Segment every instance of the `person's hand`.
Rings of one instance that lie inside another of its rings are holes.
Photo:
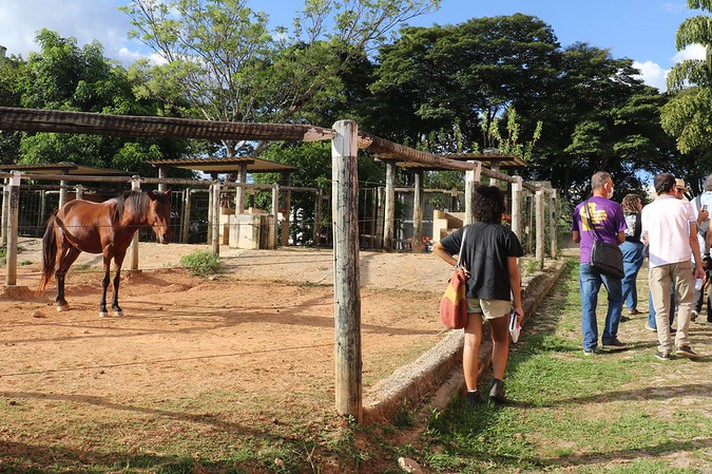
[[[709,217],[709,211],[705,208],[700,209],[700,210],[698,214],[698,218],[697,220],[698,224],[703,222],[710,218]]]
[[[701,263],[700,265],[696,265],[695,272],[695,278],[698,279],[703,279],[703,284],[706,279],[706,274],[702,267]]]
[[[514,309],[517,315],[517,321],[519,326],[521,326],[523,322],[524,318],[524,312],[522,307],[520,306],[515,306]]]
[[[468,278],[469,279],[471,274],[470,273],[465,267],[461,267],[457,270],[460,272],[464,274],[466,278]]]

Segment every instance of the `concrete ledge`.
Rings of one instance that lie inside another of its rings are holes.
[[[365,423],[387,422],[399,407],[411,407],[431,395],[425,410],[444,409],[456,394],[463,390],[464,380],[461,369],[463,338],[463,330],[452,330],[447,332],[444,339],[412,363],[400,368],[387,378],[378,382],[364,394],[363,418]],[[523,280],[522,285],[523,308],[528,319],[533,317],[538,306],[552,287],[557,282],[566,266],[566,260],[546,261],[544,269]],[[492,346],[489,334],[489,326],[485,325],[479,357],[480,376],[490,363]]]

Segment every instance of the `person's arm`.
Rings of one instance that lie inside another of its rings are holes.
[[[572,236],[573,240],[575,243],[579,243],[580,241],[580,235],[579,231],[572,231]]]
[[[706,275],[702,266],[702,259],[700,253],[699,243],[697,239],[697,227],[694,221],[690,223],[690,231],[689,240],[695,262],[695,278],[704,279]]]
[[[452,266],[456,266],[458,260],[451,255],[450,255],[444,247],[441,242],[438,242],[433,245],[432,253],[436,255],[444,261]]]
[[[513,308],[518,314],[518,322],[521,324],[524,318],[524,312],[522,306],[520,276],[519,265],[518,267],[517,257],[510,256],[508,259],[508,269],[509,281],[513,298]]]
[[[625,240],[625,231],[619,231],[617,235],[617,241],[619,245],[622,244]]]

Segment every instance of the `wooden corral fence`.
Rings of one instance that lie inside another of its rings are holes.
[[[335,123],[332,129],[300,125],[218,122],[161,117],[117,116],[90,113],[24,109],[0,107],[0,130],[131,136],[245,140],[284,140],[299,141],[332,140],[332,212],[334,271],[335,365],[335,406],[339,414],[352,416],[360,422],[363,416],[362,400],[361,305],[359,267],[358,183],[357,158],[359,148],[374,153],[385,154],[418,163],[466,172],[466,223],[472,223],[472,202],[473,190],[483,176],[511,183],[511,195],[512,230],[520,237],[524,224],[521,211],[522,193],[525,188],[535,194],[536,256],[543,264],[545,248],[545,202],[548,194],[550,205],[556,201],[556,191],[524,182],[521,177],[507,175],[482,167],[481,162],[462,162],[423,152],[359,131],[356,122],[346,120]],[[387,165],[386,206],[384,225],[384,241],[392,243],[395,183],[395,165],[390,161]],[[10,213],[17,213],[17,199],[21,176],[17,173],[0,175],[9,179]],[[17,238],[8,234],[8,267],[12,258],[16,259]],[[212,188],[214,206],[219,206],[219,185]],[[556,232],[552,232],[552,257],[556,256]],[[149,183],[159,181],[148,177],[140,181]],[[551,215],[550,226],[555,226],[556,218]],[[13,258],[10,254],[11,246],[15,247]],[[549,205],[553,213],[557,206]],[[8,285],[13,281],[8,273]]]

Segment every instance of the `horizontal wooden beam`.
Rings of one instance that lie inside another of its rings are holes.
[[[331,140],[334,135],[334,130],[306,125],[231,122],[199,120],[169,117],[116,115],[81,112],[4,107],[0,107],[0,130],[12,131],[45,132],[118,136],[190,138],[220,140],[267,140],[308,141]]]

